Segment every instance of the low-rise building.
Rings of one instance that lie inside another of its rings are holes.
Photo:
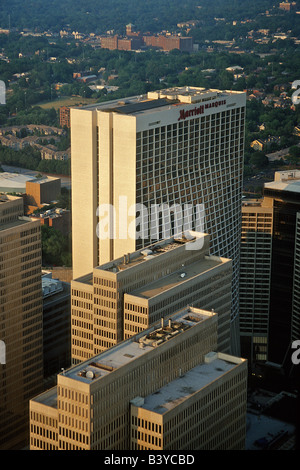
[[[33,214],[30,216],[33,221],[37,219],[40,221],[41,225],[45,225],[59,231],[65,235],[68,235],[71,231],[71,212],[68,210],[60,208],[53,209],[49,209],[39,213],[40,214]]]
[[[61,188],[61,179],[54,177],[42,177],[32,179],[26,182],[26,205],[30,208],[34,210],[42,207],[46,204],[49,204],[56,200],[60,196]]]
[[[70,128],[70,107],[64,106],[62,106],[59,111],[60,120],[60,124],[63,128],[64,127]]]
[[[39,148],[41,155],[41,159],[44,160],[56,160],[65,161],[70,159],[71,151],[71,149],[69,148],[65,150],[61,151],[59,151],[53,146],[47,145],[49,146],[39,146]]]

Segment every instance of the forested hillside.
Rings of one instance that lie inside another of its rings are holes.
[[[5,28],[11,27],[21,29],[28,28],[32,29],[45,30],[49,29],[58,31],[68,26],[75,30],[83,32],[93,32],[102,33],[112,29],[119,33],[124,32],[124,26],[128,23],[134,23],[137,29],[144,31],[160,31],[164,29],[175,29],[178,22],[193,20],[199,20],[206,26],[216,17],[223,17],[238,20],[245,17],[252,17],[268,9],[272,9],[274,2],[270,0],[219,0],[168,0],[46,0],[0,0],[0,27]]]

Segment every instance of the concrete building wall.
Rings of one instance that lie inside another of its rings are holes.
[[[26,201],[27,205],[32,205],[37,207],[41,207],[44,203],[50,203],[56,200],[60,196],[61,188],[61,180],[58,178],[47,178],[47,180],[27,181],[26,184]]]
[[[181,273],[185,274],[185,266],[175,274],[177,280],[173,279],[168,282],[168,275],[165,279],[166,285],[163,279],[160,283],[154,282],[145,286],[145,289],[140,289],[131,293],[124,293],[124,339],[125,339],[148,327],[160,319],[171,314],[187,305],[192,305],[197,308],[202,308],[208,310],[212,310],[218,313],[218,350],[224,352],[230,352],[230,325],[231,299],[232,264],[230,260],[206,256],[201,263],[195,266],[195,275],[188,278],[182,277],[182,283],[178,282]]]
[[[135,220],[136,216],[135,212],[136,196],[136,119],[132,116],[123,116],[115,113],[114,118],[114,140],[113,173],[114,178],[113,189],[113,202],[116,213],[116,239],[114,243],[113,259],[121,257],[124,253],[128,253],[136,250]],[[121,201],[126,202],[125,211],[125,215]],[[133,230],[129,232],[132,224]]]
[[[75,278],[86,274],[105,261],[150,244],[157,240],[165,238],[164,229],[172,228],[171,224],[164,224],[169,208],[176,204],[181,207],[190,204],[195,208],[203,203],[205,209],[204,226],[199,230],[194,216],[192,229],[209,233],[211,238],[211,254],[233,259],[232,304],[231,322],[232,330],[232,346],[235,351],[239,350],[238,316],[239,312],[239,258],[244,140],[245,110],[245,93],[184,87],[150,93],[146,96],[131,97],[121,101],[117,100],[79,109],[71,109],[72,187],[72,209],[77,221],[73,226],[73,266]],[[120,238],[117,229],[113,234],[117,238],[103,240],[96,236],[96,227],[106,218],[96,214],[97,207],[103,208],[102,202],[112,204],[118,213],[120,195],[127,198],[128,207],[132,207],[131,202],[147,209],[149,214],[153,205],[166,205],[155,234],[150,233],[148,237],[137,238],[135,246],[131,237]]]
[[[214,367],[213,361],[219,362],[215,367],[224,367],[223,372],[216,378],[200,384],[201,372],[208,374],[209,368],[205,368],[206,362],[196,367],[159,390],[158,396],[164,395],[164,390],[168,391],[169,399],[167,403],[162,398],[155,401],[152,395],[152,402],[156,404],[156,409],[149,405],[149,398],[140,399],[142,403],[138,405],[138,399],[131,402],[131,449],[136,450],[241,450],[245,448],[246,429],[247,383],[247,361],[231,356],[218,353],[210,364]],[[187,386],[186,394],[176,394],[180,386]],[[199,379],[198,388],[192,378],[192,374]],[[230,370],[225,370],[229,363],[233,366]],[[187,389],[190,385],[190,393]]]
[[[30,435],[34,436],[31,440],[31,449],[52,450],[59,450],[58,432],[59,428],[59,419],[58,410],[54,403],[52,403],[52,388],[49,391],[45,392],[44,396],[47,400],[46,404],[35,401],[34,407],[30,405],[29,415],[30,417]]]
[[[1,224],[0,231],[0,339],[4,342],[6,349],[6,357],[5,364],[0,364],[0,426],[1,430],[0,439],[0,450],[7,450],[26,445],[28,441],[28,411],[29,399],[41,391],[43,382],[43,326],[42,303],[41,268],[41,230],[39,222],[33,222],[25,217],[21,217],[16,220],[7,224]],[[8,208],[11,202],[6,202]]]
[[[203,361],[206,353],[215,349],[217,332],[216,315],[202,310],[190,308],[180,312],[172,317],[172,322],[179,322],[191,311],[203,319],[198,322],[191,322],[191,326],[180,333],[176,337],[153,348],[145,344],[144,349],[139,346],[142,334],[128,340],[95,357],[87,362],[82,363],[57,376],[57,386],[53,392],[40,395],[31,401],[31,449],[43,448],[48,442],[47,437],[41,436],[39,423],[43,422],[49,408],[57,409],[59,426],[57,430],[57,439],[59,450],[109,450],[128,450],[130,445],[130,425],[129,412],[130,400],[141,394],[146,395],[152,393],[157,389]],[[97,372],[93,380],[80,375],[90,367],[99,372],[101,376],[97,378]],[[145,334],[152,334],[159,326],[149,329]]]
[[[71,140],[72,156],[71,161],[72,183],[72,228],[73,250],[72,256],[73,262],[73,272],[75,277],[89,273],[92,266],[97,265],[97,250],[94,249],[97,245],[96,222],[97,200],[97,172],[96,149],[97,143],[95,129],[95,115],[89,112],[76,109],[71,109],[71,116],[72,121],[71,128]]]
[[[94,351],[94,345],[93,332],[94,326],[93,303],[93,286],[87,278],[87,282],[82,282],[72,281],[71,284],[71,357],[73,362],[81,362],[92,356]]]
[[[209,237],[204,234],[196,234],[198,238],[203,244],[202,249],[192,250],[186,249],[188,243],[197,243],[197,238],[193,241],[184,240],[185,242],[171,238],[157,244],[157,253],[147,260],[143,250],[128,254],[96,268],[88,275],[72,281],[71,286],[72,305],[71,312],[72,319],[74,310],[75,322],[78,315],[87,316],[92,320],[86,323],[81,323],[81,328],[72,328],[72,362],[77,363],[79,359],[90,357],[115,345],[127,337],[124,330],[125,325],[124,320],[124,295],[150,283],[164,278],[181,268],[184,263],[187,267],[198,260],[205,266],[205,257],[209,250]],[[230,318],[231,300],[231,263],[229,262],[228,270],[220,268],[224,277],[221,282],[222,286],[226,285],[227,289],[225,296],[221,295],[219,299],[220,315],[220,333],[227,345],[230,340],[230,332],[222,327],[227,314]],[[178,309],[179,301],[178,299],[161,315],[164,316]],[[78,302],[78,296],[86,296],[87,289],[91,297],[89,303]],[[215,264],[226,264],[228,260],[207,262],[207,268]],[[187,293],[184,302],[180,302],[180,308],[185,307],[189,302],[191,297]],[[210,272],[203,275],[208,283],[213,276]],[[146,326],[151,324],[155,321],[152,314],[148,319]],[[205,298],[202,304],[209,304]],[[154,254],[155,248],[155,243],[152,247]],[[208,288],[213,291],[213,285]],[[81,340],[84,335],[86,341]]]
[[[18,219],[18,217],[24,215],[24,205],[23,198],[4,194],[0,194],[0,226],[1,226],[14,221]]]

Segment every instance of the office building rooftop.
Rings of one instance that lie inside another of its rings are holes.
[[[2,193],[0,193],[0,205],[7,204],[5,203],[10,203],[14,201],[19,201],[22,199],[18,196],[15,196],[9,195]]]
[[[57,387],[54,387],[50,389],[35,397],[34,397],[33,401],[35,401],[41,403],[46,406],[48,406],[52,408],[57,409]]]
[[[188,307],[172,315],[167,319],[161,320],[160,324],[156,324],[129,339],[122,342],[117,345],[112,347],[96,356],[61,373],[68,378],[86,383],[99,379],[109,374],[115,370],[132,361],[179,335],[190,328],[212,316],[217,316],[212,312]]]
[[[173,237],[158,242],[148,246],[135,252],[126,254],[122,257],[102,265],[94,269],[96,269],[117,272],[136,266],[141,263],[152,259],[189,243],[197,243],[197,239],[200,243],[203,238],[203,247],[206,242],[208,243],[208,235],[202,233],[189,231],[190,232],[180,238]]]
[[[57,279],[54,279],[46,277],[42,277],[42,285],[43,299],[61,292],[63,292],[63,285],[61,281]]]
[[[229,261],[228,259],[211,256],[205,256],[205,257],[192,264],[182,266],[182,268],[176,271],[134,291],[130,293],[132,295],[148,299],[160,294],[172,288],[176,288],[183,283],[193,278],[211,270],[220,265]]]
[[[270,182],[264,184],[264,188],[268,190],[269,189],[273,190],[286,191],[294,193],[300,193],[300,170],[288,170],[284,171],[275,172],[274,181]]]
[[[131,115],[150,112],[159,108],[174,106],[212,101],[218,98],[223,99],[232,94],[244,93],[243,92],[231,91],[224,91],[213,89],[209,89],[197,87],[182,86],[184,87],[175,87],[156,91],[148,92],[147,95],[140,95],[126,98],[122,100],[114,100],[104,103],[98,103],[85,106],[81,109],[98,109],[102,111],[116,112],[124,114]]]
[[[2,225],[1,223],[0,227],[0,231],[8,230],[12,228],[16,228],[30,223],[33,224],[34,222],[28,217],[24,216],[22,217],[17,217],[19,218],[15,220]]]
[[[0,173],[0,191],[7,192],[19,192],[21,193],[25,192],[26,186],[26,182],[29,181],[33,181],[35,178],[31,175],[15,173],[7,172],[2,172],[4,173]]]
[[[240,358],[215,352],[210,352],[205,357],[205,362],[198,365],[173,381],[169,383],[152,394],[145,397],[146,398],[138,397],[131,401],[132,404],[149,411],[161,414],[171,410],[178,405],[190,397],[196,392],[208,385],[228,372],[245,360]]]

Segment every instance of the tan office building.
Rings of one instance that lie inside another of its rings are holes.
[[[73,267],[74,279],[90,273],[93,268],[162,239],[175,235],[176,224],[172,210],[174,206],[183,212],[191,208],[191,212],[182,225],[194,230],[208,233],[211,237],[210,246],[211,254],[232,259],[233,267],[231,328],[233,350],[239,351],[238,312],[238,288],[244,141],[245,111],[246,100],[245,93],[189,87],[180,87],[148,93],[147,95],[106,102],[71,110],[71,141],[73,236]],[[153,213],[159,212],[158,218],[153,225]],[[200,207],[204,207],[203,213],[199,216]]]
[[[95,268],[89,275],[71,281],[72,360],[73,365],[103,351],[145,329],[163,317],[167,316],[188,305],[216,311],[218,315],[218,349],[223,352],[230,352],[230,329],[232,262],[226,258],[209,255],[209,235],[190,231],[190,238],[171,238],[157,243]]]
[[[245,421],[247,401],[247,360],[222,353],[212,352],[205,355],[203,363],[196,366],[152,394],[145,397],[138,397],[131,401],[130,411],[131,425],[131,450],[244,450],[246,433]]]
[[[104,352],[63,372],[57,376],[57,386],[31,400],[30,405],[30,449],[77,450],[129,450],[131,445],[130,430],[130,402],[139,396],[146,397],[203,362],[208,353],[215,350],[217,345],[217,314],[189,307],[165,319],[163,325],[159,323],[133,337],[128,339]],[[243,389],[245,385],[243,377],[239,386]],[[245,419],[245,408],[239,410]],[[241,379],[237,375],[236,382]],[[218,406],[224,406],[221,401]],[[235,417],[240,422],[240,416]]]
[[[0,194],[0,226],[3,226],[11,222],[15,222],[19,216],[24,216],[24,207],[23,198],[4,194]]]
[[[29,400],[42,390],[43,376],[43,366],[42,345],[43,337],[41,266],[41,238],[39,221],[33,222],[28,218],[23,216],[23,199],[9,196],[1,195],[0,201],[0,336],[2,356],[0,362],[0,450],[20,449],[28,443],[28,422]]]
[[[26,182],[26,195],[25,202],[28,207],[29,212],[43,207],[44,205],[53,203],[55,201],[60,197],[61,191],[61,179],[52,177],[42,177],[37,179],[33,181],[31,180]]]

